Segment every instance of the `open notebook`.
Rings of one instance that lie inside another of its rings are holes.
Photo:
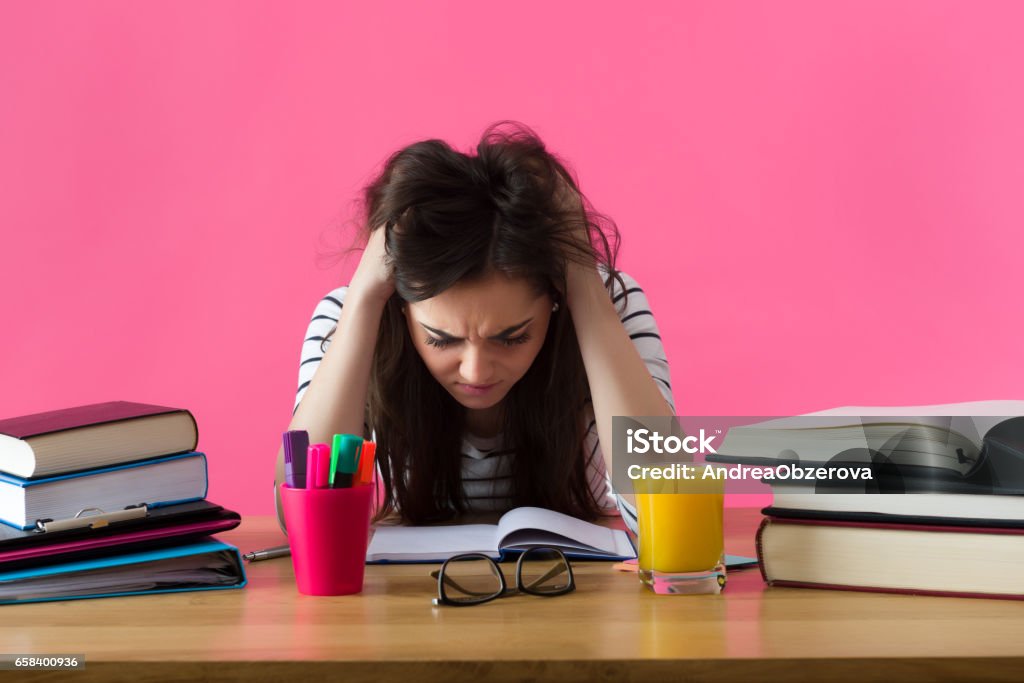
[[[479,524],[423,527],[385,526],[377,528],[367,553],[367,562],[439,562],[458,554],[476,552],[496,559],[503,558],[506,553],[519,551],[534,545],[545,545],[559,548],[569,557],[581,559],[620,560],[636,558],[636,550],[625,532],[589,523],[561,513],[537,507],[520,507],[505,513],[496,525]]]
[[[1024,401],[978,401],[955,404],[896,407],[845,407],[798,416],[775,419],[729,428],[715,454],[707,456],[708,461],[773,467],[784,462],[860,465],[878,464],[879,460],[899,466],[903,473],[935,479],[944,477],[958,480],[977,472],[984,464],[988,434],[1021,431],[1013,423],[1014,416],[1024,415]]]

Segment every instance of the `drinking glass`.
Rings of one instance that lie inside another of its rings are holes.
[[[639,547],[638,570],[641,581],[658,594],[718,594],[725,588],[726,572],[724,559],[723,521],[724,480],[704,476],[706,465],[693,465],[691,479],[637,481],[635,487],[639,530]]]

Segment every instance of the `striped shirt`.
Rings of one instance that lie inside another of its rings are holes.
[[[472,511],[504,511],[510,507],[511,459],[515,457],[514,448],[505,442],[502,434],[488,439],[465,432],[462,444],[462,476],[465,495]],[[669,369],[658,328],[646,296],[634,279],[621,272],[625,290],[614,282],[612,298],[621,321],[662,394],[674,412]],[[317,369],[330,342],[326,337],[337,324],[348,287],[340,287],[327,294],[316,306],[303,340],[295,405],[296,410]],[[636,531],[636,514],[632,506],[615,494],[611,486],[598,436],[592,403],[588,402],[586,410],[587,429],[582,454],[587,460],[587,474],[590,488],[602,509],[611,511],[617,508],[630,528]]]

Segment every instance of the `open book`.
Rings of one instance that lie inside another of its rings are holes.
[[[849,407],[735,427],[728,430],[715,456],[708,456],[709,461],[745,463],[770,466],[782,462],[849,464],[871,464],[880,454],[896,465],[930,468],[962,478],[977,470],[983,451],[984,437],[1009,418],[1024,415],[1024,401],[986,401],[957,404],[904,407]]]
[[[462,553],[481,553],[495,559],[503,558],[506,553],[519,551],[535,545],[545,545],[559,548],[569,557],[584,559],[621,560],[636,558],[636,550],[626,533],[580,520],[558,512],[536,507],[520,507],[505,513],[496,525],[479,524],[444,526],[383,526],[377,528],[367,551],[367,562],[440,562]]]

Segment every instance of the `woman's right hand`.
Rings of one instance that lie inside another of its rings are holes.
[[[386,261],[385,238],[386,230],[385,226],[380,226],[372,231],[350,285],[350,294],[354,290],[383,304],[391,297],[395,290],[393,275],[390,267]]]

